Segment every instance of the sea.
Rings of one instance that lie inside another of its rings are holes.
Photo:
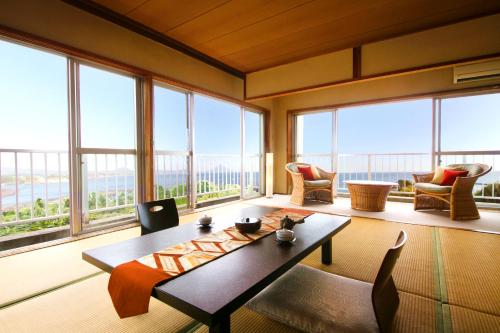
[[[107,180],[103,177],[96,179],[89,179],[88,184],[88,192],[104,192],[108,188],[109,193],[134,190],[135,184],[135,180],[133,176],[121,176],[117,177],[111,176]],[[45,198],[45,191],[49,201],[57,200],[60,195],[62,199],[69,196],[69,184],[67,180],[63,180],[60,185],[58,182],[40,183],[33,184],[33,200],[40,198]],[[204,180],[208,181],[213,184],[218,184],[221,188],[228,184],[240,184],[240,172],[234,172],[219,175],[215,172],[197,173],[198,182]],[[177,174],[165,173],[156,175],[156,183],[169,189],[179,185],[185,184],[187,178],[187,174]],[[1,189],[3,194],[1,200],[1,206],[3,210],[16,205],[16,188],[15,183],[1,183]],[[397,182],[399,180],[407,180],[412,181],[412,172],[373,172],[371,178],[373,180]],[[19,192],[18,197],[20,206],[28,204],[32,201],[31,184],[18,184]],[[359,172],[357,173],[340,173],[338,176],[339,184],[339,188],[345,188],[344,180],[364,180],[368,179],[368,173]],[[476,185],[476,190],[481,188],[482,185],[489,184],[495,182],[500,182],[500,171],[494,171],[479,179]],[[257,186],[260,179],[260,172],[245,172],[246,180],[253,179],[253,184]]]

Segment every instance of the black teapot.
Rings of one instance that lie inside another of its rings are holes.
[[[281,219],[280,222],[281,228],[284,229],[292,230],[295,225],[295,224],[299,224],[304,223],[304,219],[302,219],[295,221],[292,219],[287,216],[289,215],[287,215]]]

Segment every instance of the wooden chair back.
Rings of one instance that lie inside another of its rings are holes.
[[[399,235],[394,247],[390,248],[386,254],[380,268],[375,281],[372,292],[372,302],[378,325],[382,333],[383,332],[390,332],[392,325],[399,303],[399,296],[392,277],[392,272],[404,246],[407,240],[407,236],[406,232],[402,230]]]
[[[175,201],[173,198],[142,203],[137,206],[138,213],[141,226],[141,235],[145,235],[154,232],[177,226],[179,225],[179,216]]]

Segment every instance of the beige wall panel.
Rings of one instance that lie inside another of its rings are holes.
[[[362,75],[367,75],[436,63],[500,52],[500,14],[481,18],[433,29],[362,46]]]
[[[286,193],[286,173],[284,169],[286,162],[287,140],[287,110],[351,103],[384,98],[398,97],[407,95],[420,94],[496,84],[500,84],[500,79],[463,84],[453,84],[453,68],[442,69],[392,77],[388,78],[362,82],[306,93],[282,97],[277,100],[272,111],[272,148],[275,158],[275,193]]]
[[[59,1],[53,0],[1,0],[0,5],[0,24],[12,28],[56,41],[156,73],[228,96],[243,99],[243,80],[233,76],[161,44],[114,24]]]
[[[247,98],[260,95],[324,83],[334,81],[348,79],[352,77],[352,49],[349,49],[318,56],[295,62],[247,74]]]

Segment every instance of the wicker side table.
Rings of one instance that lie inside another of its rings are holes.
[[[384,211],[388,195],[392,187],[398,187],[397,183],[390,182],[374,181],[351,180],[344,182],[347,184],[351,199],[351,205],[352,209],[368,211]]]

